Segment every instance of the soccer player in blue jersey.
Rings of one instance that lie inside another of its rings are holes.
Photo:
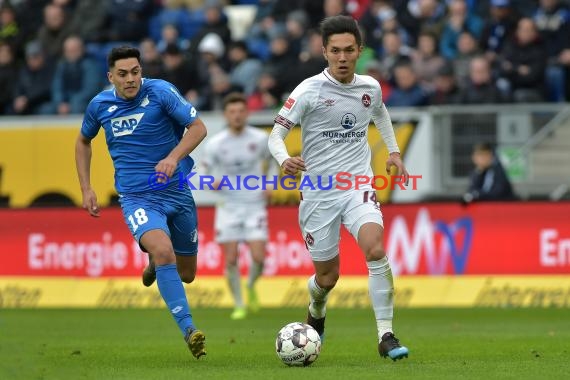
[[[115,169],[115,185],[125,220],[135,238],[143,250],[149,254],[150,262],[143,275],[143,284],[148,287],[156,280],[160,294],[178,325],[192,354],[198,359],[205,354],[205,334],[195,327],[182,281],[189,283],[195,279],[197,260],[197,220],[195,203],[190,189],[166,177],[181,178],[190,172],[195,164],[189,155],[206,136],[206,127],[198,117],[196,109],[184,99],[173,85],[165,81],[142,78],[139,49],[125,46],[112,49],[108,57],[108,79],[113,87],[100,93],[92,99],[86,110],[75,150],[76,164],[83,197],[83,207],[94,217],[101,216],[96,195],[90,184],[91,142],[101,127],[105,130],[106,141]]]

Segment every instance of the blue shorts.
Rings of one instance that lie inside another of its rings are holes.
[[[140,245],[142,250],[146,252],[144,248],[139,242],[145,232],[156,229],[162,230],[170,236],[176,255],[196,255],[198,250],[197,212],[193,197],[189,189],[180,190],[175,189],[152,191],[147,193],[127,194],[120,195],[119,200],[126,223],[135,239]]]

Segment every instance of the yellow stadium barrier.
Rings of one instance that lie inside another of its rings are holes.
[[[566,276],[404,276],[396,279],[395,307],[552,307],[570,307],[570,278]],[[163,308],[163,302],[155,286],[148,288],[143,287],[138,278],[89,279],[46,277],[0,277],[0,308]],[[257,287],[262,306],[270,308],[283,307],[305,307],[308,299],[305,277],[263,277]],[[223,276],[204,276],[186,287],[191,307],[233,307],[233,302]],[[328,306],[342,308],[369,308],[367,276],[345,276],[340,279],[337,286],[329,297]]]

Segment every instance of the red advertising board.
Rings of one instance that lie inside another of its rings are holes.
[[[466,207],[455,204],[427,204],[387,205],[383,207],[386,230],[384,242],[395,275],[432,275],[453,274],[457,275],[516,274],[570,274],[570,203],[545,203],[499,203],[477,204]],[[0,250],[2,254],[0,276],[62,276],[85,277],[138,276],[146,264],[146,254],[141,253],[124,223],[121,211],[116,208],[103,209],[101,218],[91,218],[82,209],[0,209]],[[267,248],[266,275],[307,275],[312,273],[312,265],[297,224],[297,208],[275,207],[269,211],[270,237]],[[223,275],[223,255],[219,245],[213,241],[214,208],[200,208],[198,212],[199,220],[199,275]],[[345,275],[363,275],[367,273],[364,259],[352,237],[343,229],[341,233],[341,272]],[[242,269],[248,266],[248,257],[244,246],[241,263]]]

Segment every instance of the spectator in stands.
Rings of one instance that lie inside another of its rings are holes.
[[[15,56],[20,56],[22,45],[24,40],[24,36],[17,21],[15,10],[7,3],[3,3],[0,7],[0,42],[9,44]]]
[[[512,200],[515,198],[510,181],[499,159],[496,155],[492,146],[488,143],[479,143],[474,146],[472,156],[472,160],[475,167],[470,177],[470,182],[468,190],[463,196],[463,203],[469,203],[476,201],[499,201]]]
[[[221,99],[226,91],[230,89],[228,72],[229,66],[225,58],[225,46],[218,34],[212,32],[204,37],[200,42],[197,50],[199,54],[195,61],[197,73],[198,86],[189,99],[195,107],[201,110],[208,110],[221,109]]]
[[[559,55],[565,47],[566,42],[570,39],[568,35],[568,26],[570,23],[570,10],[567,2],[565,6],[558,0],[540,0],[538,8],[534,14],[533,19],[545,46],[547,56],[546,81],[548,93],[547,96],[550,101],[564,101],[564,70],[559,61]]]
[[[297,78],[294,68],[298,67],[300,58],[291,51],[289,39],[285,33],[276,36],[272,39],[270,44],[271,54],[269,58],[264,65],[269,70],[274,73],[276,79],[278,84],[278,88],[283,91],[279,96],[280,99],[284,92],[292,91],[298,83],[296,84]]]
[[[393,69],[398,62],[402,60],[409,60],[409,48],[402,45],[400,35],[396,32],[391,31],[383,35],[383,43],[384,49],[379,59],[389,80],[392,80],[394,74]]]
[[[544,76],[546,65],[546,54],[543,43],[540,39],[532,19],[528,18],[521,18],[518,24],[516,32],[516,38],[506,44],[502,54],[499,59],[500,65],[500,73],[502,77],[507,79],[510,85],[510,90],[514,102],[540,102],[544,100]]]
[[[45,6],[51,3],[51,0],[18,0],[11,3],[16,13],[17,23],[21,29],[24,41],[28,41],[37,38],[37,34],[44,21],[43,18],[44,10]]]
[[[324,11],[325,5],[324,7],[325,0],[277,0],[272,12],[272,17],[279,23],[285,23],[286,15],[293,10],[298,9],[304,10],[309,17],[308,28],[317,28],[325,16]],[[330,4],[328,8],[332,8]]]
[[[455,59],[452,60],[454,71],[458,86],[461,88],[467,87],[469,80],[470,62],[476,57],[483,53],[479,47],[478,40],[469,32],[465,31],[460,34],[458,41],[458,53]]]
[[[49,59],[56,60],[60,58],[62,54],[63,44],[64,40],[70,35],[70,30],[68,18],[65,13],[62,7],[53,4],[49,4],[44,8],[43,19],[43,24],[40,28],[37,34],[37,38],[42,45]]]
[[[360,19],[359,24],[363,31],[364,45],[370,47],[378,52],[382,51],[381,43],[384,32],[383,24],[387,19],[396,18],[396,12],[393,8],[391,2],[388,0],[372,0],[369,6]]]
[[[489,62],[494,63],[496,58],[502,51],[505,42],[513,37],[519,17],[517,12],[511,6],[511,0],[491,0],[491,16],[487,21],[483,29],[481,37],[480,46],[485,53]]]
[[[195,68],[185,57],[179,46],[175,44],[168,44],[162,54],[162,59],[163,65],[161,78],[173,84],[184,97],[188,100],[192,98],[194,93],[198,89],[197,76]],[[140,64],[145,72],[145,77],[147,77],[145,65]]]
[[[372,60],[367,63],[365,69],[364,74],[372,77],[378,81],[380,85],[382,94],[382,100],[385,104],[389,99],[393,90],[393,86],[387,78],[386,74],[381,64],[378,60]]]
[[[148,0],[126,1],[124,0],[108,0],[107,4],[108,36],[109,41],[116,42],[135,42],[137,43],[147,36],[148,32],[149,19],[154,10],[154,0]]]
[[[149,36],[157,41],[160,39],[160,32],[165,25],[172,25],[179,31],[179,37],[190,41],[202,27],[205,20],[204,14],[199,8],[203,7],[203,1],[166,0],[162,0],[162,7],[157,14],[151,17],[149,24]]]
[[[231,43],[228,49],[228,56],[230,63],[230,81],[231,85],[241,88],[241,91],[247,96],[251,95],[255,89],[256,84],[263,65],[259,59],[250,55],[246,43],[241,41]]]
[[[263,41],[268,41],[273,34],[276,28],[284,29],[284,25],[277,20],[275,18],[274,12],[277,0],[259,0],[259,3],[257,7],[255,16],[247,36],[248,43],[255,43]],[[284,13],[283,17],[285,17]]]
[[[418,40],[418,45],[417,49],[413,50],[410,55],[412,62],[412,66],[416,74],[421,85],[426,89],[430,91],[434,89],[434,80],[439,69],[445,65],[445,60],[438,52],[438,44],[437,37],[431,32],[425,31],[420,33]]]
[[[314,29],[307,32],[307,44],[299,56],[300,64],[296,70],[297,76],[294,82],[299,83],[306,78],[313,76],[323,71],[328,66],[322,52],[322,37],[319,31]]]
[[[348,14],[346,7],[346,0],[323,0],[323,18],[344,14],[344,16]]]
[[[17,67],[15,61],[14,54],[10,45],[4,42],[0,42],[0,87],[3,91],[0,91],[0,115],[4,115],[7,111],[12,101],[15,83],[14,79],[17,75]]]
[[[264,68],[258,79],[255,91],[248,97],[248,110],[252,112],[266,110],[274,109],[282,105],[282,101],[281,96],[282,92],[278,85],[275,73],[268,68]]]
[[[439,41],[440,51],[442,56],[447,59],[454,59],[458,52],[458,40],[461,33],[466,31],[478,38],[480,37],[483,26],[483,20],[477,16],[468,12],[468,8],[465,0],[451,0],[448,6],[449,13],[448,13],[441,37]]]
[[[26,45],[25,52],[25,65],[21,68],[19,73],[15,91],[15,97],[12,104],[11,112],[18,115],[31,114],[44,114],[49,113],[51,97],[51,85],[53,78],[55,68],[53,62],[48,60],[39,41],[31,41]]]
[[[63,56],[59,61],[57,65],[52,86],[52,112],[60,115],[75,114],[80,114],[84,112],[87,105],[91,99],[102,87],[99,78],[98,74],[101,70],[97,62],[85,55],[83,42],[78,36],[72,35],[67,38],[64,43],[64,51]]]
[[[155,42],[150,38],[146,38],[141,41],[139,48],[141,53],[141,66],[144,71],[144,77],[149,78],[164,78],[164,70],[163,65],[162,58],[158,50]]]
[[[230,30],[228,24],[228,19],[223,10],[223,3],[219,0],[205,0],[204,4],[205,22],[203,26],[191,40],[191,52],[193,56],[197,54],[197,49],[200,45],[201,41],[209,34],[214,33],[220,37],[225,47],[228,46],[232,39]]]
[[[360,55],[357,60],[355,68],[355,74],[362,74],[366,71],[366,66],[369,61],[376,60],[378,55],[376,51],[370,47],[363,44],[360,53]],[[365,33],[361,28],[360,30],[362,39],[365,40]]]
[[[106,24],[106,4],[104,1],[78,0],[74,10],[70,18],[70,26],[69,24],[70,33],[77,35],[82,38],[85,43],[98,43],[103,42],[107,37]]]
[[[565,93],[565,97],[566,101],[570,101],[570,37],[566,41],[566,45],[558,57],[558,62],[563,66],[564,70],[564,74],[565,82],[564,80],[565,87],[564,91]],[[566,36],[570,36],[570,24],[565,24],[565,30]]]
[[[480,56],[472,59],[470,63],[469,82],[466,87],[462,90],[461,103],[466,104],[495,104],[504,102],[505,99],[501,92],[493,80],[490,64],[485,56]]]
[[[287,16],[285,26],[289,42],[291,53],[298,56],[306,43],[306,32],[308,24],[308,15],[302,10],[296,10],[291,12]]]
[[[385,103],[388,106],[395,106],[393,107],[404,106],[410,107],[417,106],[422,106],[427,105],[427,92],[420,84],[414,71],[411,62],[408,60],[402,60],[395,65],[394,72],[394,79],[395,85],[389,98]]]
[[[165,24],[161,30],[161,38],[157,44],[157,48],[159,52],[163,53],[168,45],[176,45],[182,52],[189,50],[190,46],[190,41],[180,36],[178,28],[175,24]]]
[[[369,6],[372,1],[370,0],[346,0],[345,8],[347,13],[351,15],[355,20],[360,20],[367,10]]]
[[[439,69],[434,81],[435,89],[430,93],[428,103],[430,105],[448,105],[459,104],[461,101],[461,93],[457,83],[456,76],[453,69],[453,65],[449,62],[445,64]]]
[[[416,46],[418,37],[421,31],[429,30],[439,37],[442,31],[444,22],[444,18],[446,10],[444,3],[437,0],[411,0],[407,1],[395,2],[399,22],[406,30],[410,36],[410,42],[411,46]]]

